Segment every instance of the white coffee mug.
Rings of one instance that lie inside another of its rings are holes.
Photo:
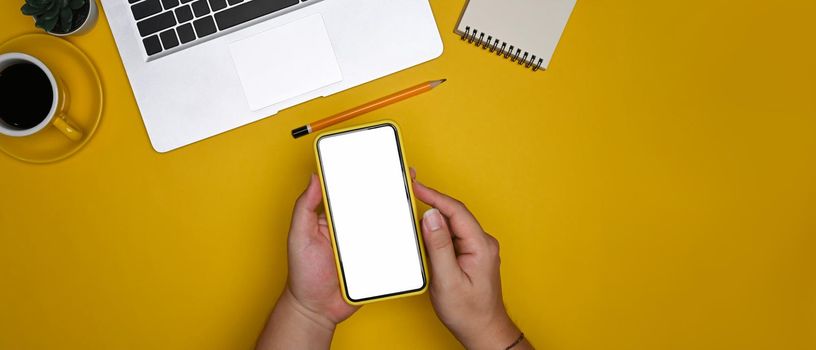
[[[0,133],[8,136],[17,137],[22,137],[31,135],[41,131],[50,125],[56,128],[72,141],[80,141],[83,136],[83,132],[73,122],[69,120],[65,113],[68,106],[68,93],[63,83],[57,78],[53,74],[49,68],[38,59],[32,56],[22,53],[13,52],[11,53],[0,54],[0,72],[13,65],[23,63],[30,63],[36,65],[44,72],[50,82],[53,94],[53,99],[49,113],[40,123],[33,127],[25,129],[19,129],[11,127],[0,120]]]

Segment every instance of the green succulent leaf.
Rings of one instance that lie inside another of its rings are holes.
[[[40,8],[40,7],[28,2],[26,2],[20,7],[21,11],[21,12],[25,9],[27,8],[33,10],[39,10]]]
[[[57,17],[60,11],[60,8],[61,7],[57,6],[57,2],[54,2],[51,7],[49,7],[47,11],[43,14],[43,18],[46,19],[57,19]]]
[[[71,30],[72,22],[72,14],[73,14],[70,8],[63,8],[60,13],[60,22],[61,26],[60,28],[62,32],[66,33],[70,31]]]
[[[56,17],[50,19],[46,19],[42,17],[38,18],[35,24],[38,27],[46,31],[52,31],[56,25],[57,21]]]
[[[77,10],[84,6],[86,2],[86,0],[71,0],[70,3],[70,8],[74,10]]]
[[[37,8],[47,8],[49,4],[50,4],[54,1],[52,0],[27,0],[26,3],[31,6]]]
[[[21,7],[21,11],[24,15],[31,16],[37,15],[44,11],[31,5],[27,3]]]
[[[57,2],[55,1],[50,1],[47,3],[42,7],[40,8],[47,10],[49,10],[57,6]]]

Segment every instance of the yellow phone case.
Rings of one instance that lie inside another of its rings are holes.
[[[405,155],[400,128],[395,122],[388,120],[374,122],[342,129],[321,133],[315,138],[313,145],[320,183],[323,196],[324,207],[330,232],[332,246],[335,258],[335,262],[343,298],[348,304],[355,305],[361,305],[378,301],[393,299],[421,294],[428,290],[429,279],[426,254],[423,241],[421,235],[420,223],[417,216],[414,192],[407,161]],[[337,250],[335,234],[328,204],[325,183],[323,176],[323,170],[320,161],[318,149],[318,143],[321,138],[336,134],[383,125],[389,125],[395,129],[398,143],[402,154],[402,160],[410,197],[411,207],[414,218],[415,232],[421,255],[424,283],[422,288],[415,291],[375,298],[362,301],[353,301],[348,295],[344,277],[341,271],[341,264]]]

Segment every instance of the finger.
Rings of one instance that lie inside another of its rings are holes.
[[[491,235],[487,233],[485,233],[485,237],[487,238],[488,246],[488,250],[489,256],[494,258],[490,260],[500,261],[499,252],[500,254],[500,247],[499,242],[496,238]]]
[[[423,214],[422,225],[423,238],[430,262],[432,277],[433,281],[451,281],[462,276],[462,271],[457,261],[450,232],[444,218],[437,209],[431,208]]]
[[[316,222],[317,215],[316,210],[322,201],[322,194],[318,180],[316,175],[312,174],[308,187],[304,191],[297,200],[293,211],[292,226],[293,229],[302,228],[306,228]]]
[[[325,213],[320,213],[318,216],[318,230],[321,235],[326,239],[329,240],[330,238],[329,229],[327,219]]]
[[[450,220],[451,227],[455,236],[467,240],[471,240],[478,239],[483,241],[483,231],[479,223],[466,207],[460,201],[439,192],[422,184],[418,180],[413,187],[416,197],[430,206],[436,208],[446,217]]]
[[[415,181],[416,179],[416,172],[415,168],[411,167],[410,166],[409,170],[411,178],[411,179]]]

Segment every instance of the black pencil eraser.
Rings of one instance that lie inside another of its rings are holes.
[[[309,134],[309,131],[308,126],[303,126],[292,130],[291,135],[296,139]]]

